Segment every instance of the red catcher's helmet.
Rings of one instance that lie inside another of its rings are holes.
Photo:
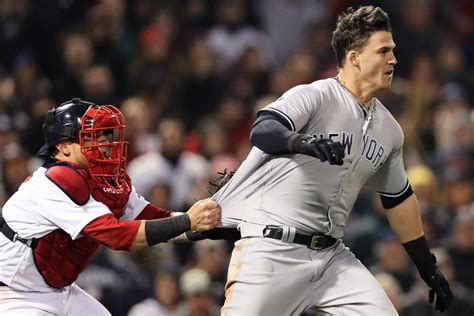
[[[131,190],[126,180],[126,161],[128,145],[124,137],[125,121],[123,115],[118,109],[111,105],[91,105],[81,118],[81,130],[79,134],[79,139],[82,152],[87,160],[90,174],[94,181],[100,184],[104,185],[104,189],[109,193],[119,193]]]

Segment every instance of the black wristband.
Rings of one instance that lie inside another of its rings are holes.
[[[422,270],[426,271],[433,270],[434,272],[435,266],[435,262],[428,246],[425,236],[422,236],[414,240],[402,244],[403,245],[408,254],[416,266],[419,271]]]
[[[293,133],[292,135],[288,137],[288,141],[287,145],[289,153],[304,153],[303,146],[303,141],[308,139],[310,137],[309,136],[302,134],[297,133]]]
[[[183,233],[187,231],[191,228],[191,223],[188,215],[184,213],[183,215],[173,216],[165,219],[149,220],[145,221],[145,233],[148,245],[151,246],[163,242],[167,241],[172,238],[176,237]]]

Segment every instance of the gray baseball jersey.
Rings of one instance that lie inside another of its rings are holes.
[[[396,198],[408,190],[409,186],[402,159],[403,133],[400,126],[386,108],[374,97],[372,105],[368,111],[358,103],[355,97],[334,78],[330,78],[295,87],[286,92],[282,97],[261,110],[273,112],[283,117],[294,132],[312,135],[317,138],[328,138],[342,143],[346,154],[342,166],[332,165],[310,156],[300,154],[271,156],[254,147],[229,183],[212,197],[222,206],[222,227],[234,227],[243,221],[266,225],[285,225],[295,227],[298,232],[309,234],[319,232],[338,238],[342,237],[347,218],[363,185],[379,192],[383,196]]]

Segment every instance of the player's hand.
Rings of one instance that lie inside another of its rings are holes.
[[[430,268],[426,269],[421,268],[419,271],[421,277],[424,281],[430,288],[428,300],[430,304],[434,302],[435,308],[441,312],[445,311],[453,299],[453,295],[450,289],[448,282],[443,275],[438,269],[436,265],[436,258],[432,254],[433,264]]]
[[[187,213],[190,219],[191,225],[191,230],[196,231],[203,231],[210,230],[216,227],[220,223],[221,215],[221,211],[218,203],[209,199],[205,199],[197,202],[189,209]]]
[[[319,159],[323,162],[328,161],[332,165],[343,165],[343,159],[345,156],[344,149],[343,145],[339,142],[335,142],[329,139],[316,139],[312,137],[302,141],[300,151],[305,154],[315,157]]]

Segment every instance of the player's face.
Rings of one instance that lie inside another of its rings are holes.
[[[84,146],[99,145],[98,150],[100,150],[104,156],[106,158],[110,158],[110,147],[106,145],[114,141],[114,135],[112,130],[101,130],[97,131],[95,136],[96,140],[94,141],[89,134],[84,135]]]
[[[391,32],[379,31],[372,34],[363,48],[358,55],[361,80],[363,81],[363,85],[370,88],[374,92],[390,88],[394,72],[394,67],[397,63],[394,53],[395,45]]]

